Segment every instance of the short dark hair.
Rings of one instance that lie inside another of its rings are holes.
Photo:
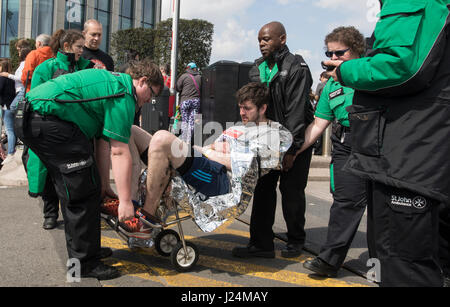
[[[263,105],[268,105],[270,101],[269,90],[265,84],[257,82],[252,82],[242,87],[236,94],[237,101],[238,105],[242,104],[246,101],[252,101],[252,103],[256,105],[259,110]]]
[[[133,60],[127,63],[129,64],[125,72],[130,75],[134,79],[139,79],[146,76],[148,80],[147,83],[150,87],[151,85],[160,86],[162,90],[164,87],[164,80],[159,68],[153,61],[148,58],[141,60]]]

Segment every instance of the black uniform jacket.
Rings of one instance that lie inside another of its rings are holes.
[[[346,169],[360,176],[391,186],[413,191],[450,205],[450,19],[450,15],[443,32],[440,34],[421,69],[408,81],[400,86],[391,88],[386,92],[373,93],[355,90],[353,105],[350,111],[352,134],[354,138],[352,153],[346,165]]]
[[[308,66],[301,56],[290,53],[288,47],[286,46],[275,55],[275,59],[278,67],[278,72],[271,81],[269,87],[272,101],[268,108],[266,115],[270,119],[280,123],[290,131],[295,139],[288,153],[293,154],[304,144],[305,131],[307,127],[314,119],[314,112],[309,99],[312,83],[312,77]],[[250,80],[254,82],[261,82],[260,78],[259,65],[265,60],[261,58],[255,61],[255,64],[249,72]]]

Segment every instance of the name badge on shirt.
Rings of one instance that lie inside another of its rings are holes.
[[[339,96],[344,94],[343,88],[341,88],[337,90],[330,93],[329,96],[330,99],[333,99]]]

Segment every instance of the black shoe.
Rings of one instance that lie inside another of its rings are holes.
[[[250,258],[254,257],[269,258],[275,258],[275,254],[274,250],[265,250],[258,248],[253,245],[249,245],[251,246],[243,247],[237,247],[233,248],[232,253],[233,256],[241,258]]]
[[[84,278],[95,278],[99,280],[107,280],[114,279],[120,276],[121,275],[119,271],[115,268],[111,266],[106,265],[100,261],[97,261],[93,262],[82,264],[81,277]]]
[[[305,268],[312,271],[318,275],[323,276],[332,277],[336,277],[338,269],[332,266],[320,259],[320,258],[317,257],[313,259],[305,261],[303,265]]]
[[[49,217],[51,218],[45,218],[44,220],[43,227],[45,230],[49,230],[53,229],[57,227],[57,219],[53,217]]]
[[[292,258],[300,256],[302,254],[303,244],[298,244],[288,243],[285,248],[281,251],[281,256],[287,258]]]
[[[107,258],[111,256],[113,252],[111,248],[106,247],[102,247],[96,258],[98,259],[98,260]]]

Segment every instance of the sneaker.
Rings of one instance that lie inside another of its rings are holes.
[[[312,271],[318,275],[322,276],[331,277],[336,277],[338,269],[337,269],[324,261],[318,257],[314,258],[315,259],[305,261],[303,265],[305,268]]]
[[[139,219],[135,218],[131,219],[133,220],[124,221],[126,222],[121,222],[120,225],[122,226],[123,230],[127,236],[145,240],[147,240],[151,238],[152,229],[150,228],[146,228],[142,222]]]
[[[136,211],[136,214],[140,221],[150,227],[155,228],[161,228],[163,227],[162,223],[163,224],[161,220],[158,218],[145,211],[141,208]]]
[[[4,161],[0,164],[3,166],[9,163],[14,161],[14,155],[8,154]]]
[[[102,216],[113,217],[118,217],[119,200],[115,199],[110,199],[102,204],[101,207],[101,212]]]

